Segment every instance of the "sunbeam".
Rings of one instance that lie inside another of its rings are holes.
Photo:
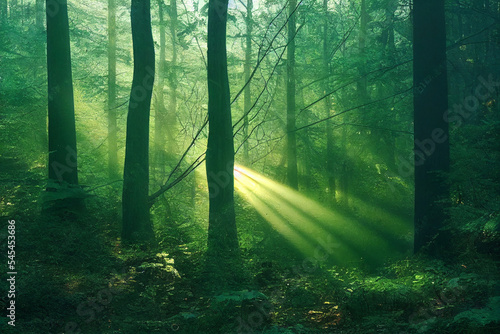
[[[404,223],[398,217],[394,217],[389,213],[384,213],[383,218],[398,226],[382,232],[377,226],[377,217],[370,217],[373,219],[364,219],[340,212],[327,209],[311,199],[256,172],[236,164],[235,169],[235,188],[273,228],[299,250],[307,256],[314,256],[320,247],[327,254],[330,262],[343,265],[364,260],[369,263],[379,263],[401,251],[401,247],[393,247],[394,240],[401,240],[401,230],[405,229]],[[411,243],[405,248],[410,249]]]

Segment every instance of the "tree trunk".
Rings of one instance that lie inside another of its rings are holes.
[[[36,25],[38,29],[43,30],[44,28],[44,0],[36,0]]]
[[[59,183],[65,182],[72,185],[78,185],[77,160],[76,133],[75,127],[74,104],[71,65],[70,43],[67,6],[67,0],[52,0],[47,2],[47,62],[48,84],[48,122],[49,144],[49,179]],[[52,10],[57,6],[57,11]]]
[[[334,154],[333,130],[331,125],[332,121],[328,120],[325,125],[326,136],[327,140],[326,155],[326,167],[328,178],[328,205],[334,205],[336,201],[336,192]],[[328,0],[323,0],[324,21],[323,34],[323,63],[324,73],[330,75],[329,61],[330,62],[329,56],[328,30]],[[325,118],[331,117],[331,96],[329,95],[324,99],[325,107]],[[325,81],[324,90],[324,95],[328,94],[330,89],[329,84],[329,78]]]
[[[177,140],[176,142],[177,134],[177,88],[178,84],[177,75],[177,24],[178,20],[177,7],[177,0],[170,0],[170,27],[171,37],[172,57],[170,74],[170,98],[169,109],[167,115],[168,130],[167,135],[167,151],[171,154],[177,154]]]
[[[118,177],[117,176],[118,159],[117,154],[118,149],[117,144],[117,126],[116,103],[116,0],[108,0],[108,99],[107,103],[108,113],[108,174],[110,179]]]
[[[366,7],[366,0],[361,0],[361,6],[360,29],[358,42],[359,48],[359,55],[362,60],[366,55],[366,39],[367,31],[368,15]],[[359,73],[362,77],[357,83],[357,89],[359,98],[361,103],[365,103],[368,99],[367,82],[367,78],[363,77],[366,71],[366,67],[364,61],[359,63]],[[365,108],[360,108],[360,113],[363,114],[363,109]]]
[[[15,20],[18,16],[18,1],[16,0],[10,0],[9,3],[9,18],[13,23]],[[57,0],[53,2],[56,4],[62,3],[60,2],[62,1]],[[67,1],[66,2],[67,4]]]
[[[434,239],[446,218],[445,206],[437,202],[448,197],[448,190],[443,173],[449,172],[449,148],[448,125],[443,116],[448,108],[447,74],[446,69],[446,40],[444,0],[423,0],[414,2],[413,15],[414,25],[413,29],[414,35],[414,98],[415,168],[415,229],[414,250],[418,251]]]
[[[0,0],[0,24],[2,24],[2,25],[7,23],[8,11],[7,0]]]
[[[247,4],[246,9],[247,9],[246,22],[246,45],[245,52],[244,79],[247,84],[244,91],[244,114],[245,112],[243,128],[244,138],[245,141],[243,147],[243,161],[245,165],[249,165],[249,150],[248,135],[249,123],[248,112],[252,106],[251,99],[251,83],[247,81],[249,81],[251,73],[252,39],[252,18],[253,0],[247,0]]]
[[[47,109],[45,108],[38,111],[35,116],[37,124],[40,126],[37,132],[36,140],[42,151],[46,150],[48,146],[48,134],[47,132],[48,128]],[[46,52],[46,43],[40,39],[40,40],[35,47],[36,59],[32,61],[34,76],[37,77],[44,77],[46,72]],[[45,23],[45,0],[37,0],[36,5],[36,27],[39,33],[40,38],[46,34]]]
[[[287,127],[286,125],[287,133],[287,184],[294,189],[298,189],[297,155],[296,135],[295,96],[296,92],[295,81],[295,35],[296,31],[295,16],[296,18],[295,12],[297,5],[296,0],[290,0],[289,5],[288,37],[287,58]]]
[[[122,239],[129,242],[139,242],[152,240],[154,236],[149,214],[148,192],[149,184],[149,123],[151,100],[154,82],[155,70],[155,62],[154,45],[151,28],[150,1],[132,0],[131,15],[134,62],[134,72],[127,121],[126,145],[122,202],[123,210],[123,220]]]
[[[166,53],[166,34],[164,16],[164,0],[158,0],[159,12],[160,42],[160,51],[158,63],[158,80],[156,98],[154,130],[154,147],[155,165],[153,169],[159,171],[162,175],[165,167],[165,117],[166,111],[164,99],[164,84]]]
[[[340,191],[341,192],[340,201],[341,205],[348,209],[349,206],[349,189],[350,181],[349,183],[350,176],[352,171],[349,168],[350,161],[349,160],[347,144],[347,127],[345,124],[342,128],[341,147],[342,147],[341,151],[343,156],[341,168]],[[343,123],[349,123],[349,114],[343,114],[342,119]]]
[[[208,16],[208,50],[207,54],[208,66],[207,70],[209,102],[208,107],[209,131],[206,155],[206,168],[209,193],[209,218],[207,264],[212,283],[217,284],[213,288],[217,290],[225,288],[231,284],[228,270],[239,256],[239,249],[235,219],[234,202],[234,150],[227,65],[226,40],[226,29],[228,0],[210,0]]]

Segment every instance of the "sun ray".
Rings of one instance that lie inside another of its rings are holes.
[[[380,260],[382,254],[393,255],[395,250],[402,247],[394,246],[394,242],[401,239],[400,234],[405,228],[400,226],[389,229],[378,226],[376,221],[350,216],[337,210],[335,212],[322,206],[313,200],[298,192],[240,165],[235,165],[235,188],[256,210],[279,233],[304,254],[309,256],[316,252],[318,247],[329,250],[329,256],[336,264],[344,264],[365,259],[371,262]],[[403,225],[401,219],[386,212],[383,219],[390,219],[395,225]]]

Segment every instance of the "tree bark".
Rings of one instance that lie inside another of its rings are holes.
[[[154,45],[151,26],[150,0],[132,0],[131,15],[134,62],[134,72],[127,121],[126,147],[124,173],[124,180],[122,200],[123,212],[123,219],[122,240],[129,242],[148,242],[155,238],[151,223],[149,213],[148,193],[149,183],[149,122],[151,101],[155,74],[155,62]]]
[[[445,205],[437,202],[448,197],[449,190],[443,175],[449,171],[449,147],[448,124],[443,116],[448,108],[448,97],[446,63],[446,40],[444,0],[422,0],[414,2],[413,14],[414,26],[414,59],[413,68],[415,89],[414,94],[415,172],[415,229],[414,250],[418,251],[431,242],[438,233],[446,218]]]
[[[210,0],[208,15],[208,34],[207,71],[209,100],[208,107],[209,131],[206,155],[206,168],[209,193],[209,217],[207,263],[211,276],[211,281],[217,285],[216,289],[221,289],[230,284],[230,278],[227,274],[228,268],[239,256],[239,247],[235,220],[234,201],[234,150],[227,63],[226,36],[227,10],[228,0]]]
[[[288,37],[287,58],[287,127],[286,125],[287,133],[287,185],[294,189],[298,189],[297,153],[296,136],[295,130],[296,128],[296,121],[295,110],[296,106],[295,99],[296,90],[295,83],[295,35],[296,33],[295,12],[297,5],[296,0],[290,0],[289,5]]]
[[[118,149],[117,142],[117,126],[116,103],[116,0],[108,0],[108,98],[107,102],[108,114],[108,174],[110,178],[117,178],[118,159],[117,154]]]
[[[48,84],[48,124],[49,146],[49,179],[59,183],[65,182],[74,185],[78,185],[76,136],[71,63],[69,28],[66,0],[52,0],[47,2],[47,62]]]

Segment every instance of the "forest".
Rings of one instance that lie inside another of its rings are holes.
[[[121,333],[237,334],[382,333],[476,334],[500,332],[500,0],[0,0],[0,333],[28,334]]]

